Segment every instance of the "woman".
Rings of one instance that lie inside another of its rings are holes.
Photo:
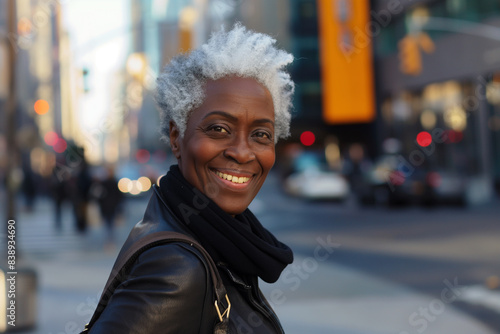
[[[216,264],[231,303],[228,333],[283,333],[280,323],[258,288],[257,277],[267,282],[276,282],[283,269],[293,261],[292,251],[265,229],[247,208],[260,189],[275,161],[275,144],[278,138],[288,136],[293,83],[283,68],[293,60],[291,55],[274,47],[275,41],[269,36],[249,31],[237,24],[230,32],[218,32],[200,49],[173,59],[158,79],[158,101],[162,114],[162,131],[178,161],[161,180],[150,201],[143,220],[133,229],[122,250],[126,251],[139,238],[156,231],[175,231],[195,238],[208,252]],[[173,242],[150,248],[140,255],[113,294],[98,320],[91,329],[90,333],[214,333],[214,327],[219,320],[210,297],[213,293],[203,262],[185,244]]]

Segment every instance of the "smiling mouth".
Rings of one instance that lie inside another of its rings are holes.
[[[234,175],[223,173],[219,171],[215,170],[212,171],[220,178],[224,180],[226,180],[236,184],[243,184],[248,182],[251,178],[242,176],[240,177]]]

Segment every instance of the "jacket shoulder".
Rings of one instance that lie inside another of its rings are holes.
[[[146,275],[153,274],[167,276],[171,279],[178,275],[183,277],[183,279],[188,280],[193,276],[198,278],[196,282],[202,282],[200,275],[204,274],[202,277],[208,278],[206,261],[197,249],[187,243],[175,241],[176,242],[166,242],[162,244],[154,246],[141,253],[131,268],[129,276],[140,275]]]
[[[93,327],[91,333],[203,333],[204,329],[213,327],[215,316],[211,307],[213,297],[210,280],[204,260],[195,248],[188,244],[180,242],[173,242],[155,246],[145,251],[140,255],[132,266],[128,275],[116,289],[99,319]]]

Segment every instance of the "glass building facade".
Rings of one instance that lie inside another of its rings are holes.
[[[380,25],[380,30],[374,36],[374,59],[377,72],[377,88],[380,123],[379,132],[382,138],[397,138],[402,144],[402,155],[407,157],[418,148],[417,135],[423,131],[440,133],[442,139],[436,141],[435,150],[425,157],[425,164],[436,170],[457,174],[468,181],[470,200],[480,202],[491,198],[493,185],[500,186],[500,133],[498,73],[500,69],[498,38],[500,34],[500,2],[492,0],[479,1],[465,0],[438,0],[434,1],[417,1],[405,7],[390,10],[390,1],[372,1],[372,19]],[[400,41],[407,36],[424,36],[429,37],[433,48],[427,50],[420,44],[416,50],[421,70],[417,73],[404,73],[401,66],[405,59]]]

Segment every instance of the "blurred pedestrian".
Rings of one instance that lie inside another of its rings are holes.
[[[90,194],[90,189],[92,182],[89,166],[82,154],[82,159],[80,164],[75,168],[75,172],[70,181],[70,194],[72,201],[76,228],[79,233],[85,233],[87,228],[87,210]]]
[[[349,181],[352,190],[359,201],[364,202],[368,201],[369,189],[369,185],[366,180],[369,173],[372,167],[372,163],[366,156],[364,147],[358,143],[354,143],[349,146],[348,153],[348,157],[344,160],[343,167],[343,173]]]
[[[92,191],[93,196],[97,199],[101,215],[105,224],[107,232],[107,238],[108,242],[114,242],[114,227],[117,216],[121,212],[123,199],[123,194],[118,188],[118,182],[115,176],[114,167],[108,166],[106,170],[106,175],[102,180],[95,182]]]
[[[21,189],[23,193],[25,201],[26,209],[28,212],[32,212],[34,209],[35,201],[37,193],[37,190],[35,177],[36,177],[34,173],[29,166],[27,167],[23,165],[23,179]]]
[[[54,216],[55,228],[59,233],[62,229],[62,210],[64,202],[68,200],[69,192],[68,193],[69,181],[71,176],[68,170],[64,168],[63,160],[59,156],[56,160],[56,164],[53,169],[50,181],[50,188],[52,197],[54,204]]]

